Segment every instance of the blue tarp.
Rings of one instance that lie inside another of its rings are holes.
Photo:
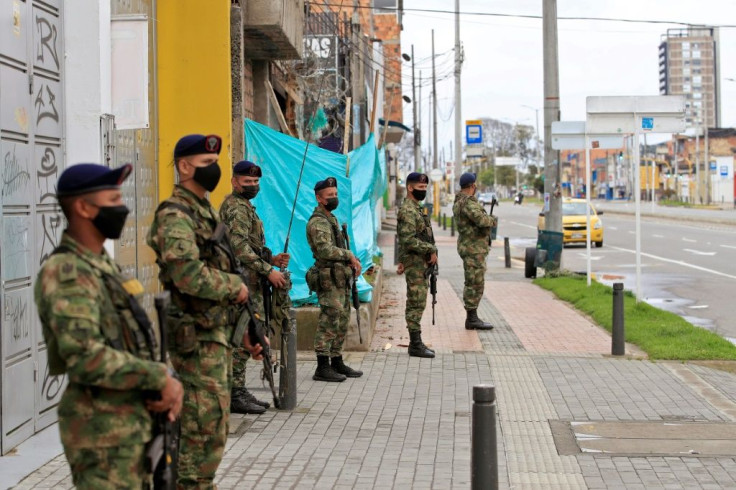
[[[335,177],[338,182],[339,205],[334,213],[340,223],[347,223],[353,252],[360,260],[364,271],[373,265],[373,256],[381,254],[376,241],[381,219],[376,214],[377,201],[386,189],[385,167],[372,135],[366,143],[349,154],[350,162],[350,178],[346,177],[347,156],[311,145],[308,151],[296,205],[288,250],[291,255],[290,268],[293,284],[290,296],[295,305],[316,302],[316,294],[309,295],[304,275],[314,262],[306,237],[306,224],[316,205],[313,188],[316,182],[330,176]],[[258,164],[263,170],[263,176],[260,181],[261,192],[253,201],[264,224],[267,245],[275,254],[283,251],[306,143],[250,120],[245,120],[245,137],[246,158]],[[372,287],[361,277],[358,282],[361,301],[370,301]]]

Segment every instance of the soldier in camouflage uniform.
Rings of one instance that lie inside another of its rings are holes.
[[[114,170],[95,164],[78,164],[70,167],[62,173],[57,186],[57,197],[68,223],[59,246],[41,268],[35,286],[35,300],[48,350],[49,374],[55,375],[67,374],[69,380],[58,408],[59,430],[66,457],[71,468],[73,483],[79,489],[138,488],[151,482],[144,466],[144,446],[152,437],[152,418],[148,411],[167,412],[172,422],[181,410],[183,391],[181,383],[172,377],[164,363],[153,362],[155,341],[151,326],[135,298],[143,293],[142,285],[135,279],[126,278],[102,247],[105,239],[119,239],[128,213],[118,186],[132,172],[129,164]],[[161,392],[160,402],[146,402],[146,392]],[[136,319],[133,302],[139,315]]]
[[[169,351],[173,365],[181,377],[185,392],[182,414],[177,488],[214,488],[213,480],[224,452],[227,437],[230,401],[231,341],[232,331],[238,312],[234,304],[246,303],[249,291],[240,276],[227,272],[233,268],[226,254],[212,244],[211,238],[219,221],[217,214],[206,198],[206,193],[215,190],[221,174],[217,161],[221,143],[219,136],[188,135],[180,139],[175,146],[174,161],[180,179],[171,197],[159,204],[147,241],[156,254],[160,270],[160,279],[165,288],[171,291],[172,303],[168,318],[169,332]],[[249,345],[246,334],[245,341],[252,354],[258,355],[262,347]]]
[[[317,290],[320,312],[314,343],[318,364],[313,379],[318,381],[337,382],[343,381],[348,377],[360,377],[363,373],[344,364],[341,353],[350,318],[350,284],[354,273],[357,278],[361,272],[361,265],[359,261],[346,246],[337,220],[332,213],[338,206],[337,181],[333,176],[315,184],[314,190],[318,204],[307,224],[307,238],[316,263],[310,270],[308,281],[311,290]]]
[[[437,253],[429,217],[424,214],[420,201],[425,199],[429,180],[426,174],[413,172],[407,176],[407,197],[403,202],[397,217],[397,232],[399,239],[399,250],[400,272],[405,274],[407,293],[405,316],[410,336],[410,344],[408,350],[409,356],[429,358],[435,357],[435,353],[424,344],[421,337],[421,319],[426,306],[428,287],[427,269],[437,264]]]
[[[250,301],[253,309],[264,317],[263,285],[266,280],[273,288],[287,288],[287,277],[275,267],[288,268],[289,255],[284,253],[273,256],[266,247],[263,224],[250,200],[258,195],[260,178],[262,174],[261,168],[249,161],[241,161],[234,166],[232,179],[233,193],[226,197],[219,211],[221,220],[228,225],[233,248],[240,262],[250,272],[248,285]],[[235,348],[233,352],[233,381],[231,391],[231,412],[257,414],[262,413],[270,406],[268,402],[258,400],[245,388],[245,377],[246,363],[250,355],[245,348]]]
[[[476,175],[472,173],[464,173],[460,179],[461,190],[456,196],[453,208],[454,219],[458,230],[457,250],[463,261],[465,280],[463,295],[464,306],[467,313],[465,324],[465,329],[491,330],[494,326],[478,318],[477,309],[484,290],[486,265],[486,259],[490,249],[490,229],[497,224],[495,217],[488,214],[475,196],[477,190]]]

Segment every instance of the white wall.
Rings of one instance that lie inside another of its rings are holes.
[[[100,2],[63,2],[64,35],[65,113],[66,165],[83,162],[101,163],[102,158],[100,146],[100,115],[111,112],[111,64],[110,1]]]

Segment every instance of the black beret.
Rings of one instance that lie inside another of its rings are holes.
[[[460,185],[461,188],[465,188],[470,186],[471,185],[476,182],[476,174],[467,172],[462,174],[459,181]]]
[[[325,179],[316,183],[314,187],[315,194],[316,193],[324,189],[333,187],[337,187],[337,180],[333,177],[329,177]]]
[[[84,194],[103,190],[114,189],[118,189],[123,181],[129,176],[132,171],[132,165],[126,164],[115,169],[111,169],[105,166],[93,163],[81,163],[70,166],[62,172],[57,184],[57,197],[65,197]]]
[[[414,172],[412,172],[407,176],[406,181],[408,183],[429,183],[429,179],[427,175],[422,173]]]
[[[261,177],[262,173],[261,168],[254,163],[246,160],[244,160],[237,163],[233,168],[233,173],[237,175],[242,176]]]
[[[222,139],[218,136],[213,134],[211,135],[192,134],[180,138],[175,147],[174,152],[174,158],[178,158],[193,155],[213,153],[220,154]]]

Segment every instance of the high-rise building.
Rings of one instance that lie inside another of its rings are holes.
[[[686,121],[688,126],[697,127],[706,125],[711,128],[720,126],[720,90],[718,80],[719,41],[717,27],[693,27],[668,29],[659,46],[659,60],[660,94],[667,95],[684,95],[686,99]]]

